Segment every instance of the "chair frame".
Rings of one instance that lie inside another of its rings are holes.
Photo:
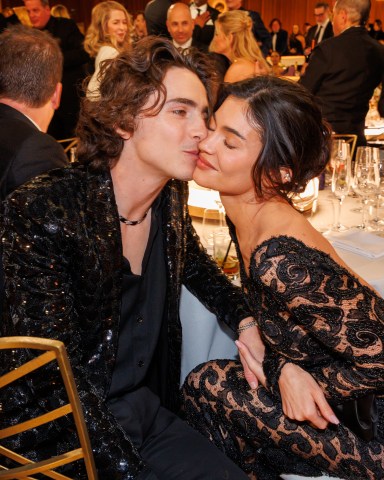
[[[78,142],[78,138],[77,137],[74,137],[70,138],[57,140],[58,143],[63,144],[68,143],[67,144],[66,146],[63,145],[63,148],[65,153],[69,152],[71,148],[76,147],[76,146]]]
[[[0,445],[0,454],[15,461],[23,466],[7,469],[0,465],[0,479],[34,479],[30,476],[40,472],[49,478],[60,480],[72,480],[68,477],[53,470],[54,468],[83,459],[85,464],[88,480],[97,480],[97,473],[88,433],[84,419],[83,413],[69,360],[64,345],[61,341],[42,338],[22,336],[18,337],[0,337],[0,350],[13,349],[30,349],[44,351],[41,354],[17,368],[12,370],[0,377],[0,389],[45,365],[53,361],[57,361],[66,392],[70,403],[37,417],[15,425],[0,429],[0,440],[47,423],[66,415],[72,413],[78,436],[80,448],[62,454],[39,462],[34,462]]]

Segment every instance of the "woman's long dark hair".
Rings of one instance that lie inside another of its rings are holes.
[[[225,84],[220,94],[215,110],[217,110],[227,97],[232,96],[244,100],[248,103],[247,116],[250,124],[260,135],[262,146],[260,153],[255,159],[252,171],[256,196],[261,197],[267,195],[278,195],[288,199],[289,193],[303,191],[308,181],[321,173],[329,160],[331,144],[331,130],[329,126],[324,120],[312,94],[303,87],[290,81],[270,76],[261,76],[230,84]],[[288,168],[291,172],[291,181],[287,183],[281,179],[281,168]],[[269,187],[266,193],[266,183]]]

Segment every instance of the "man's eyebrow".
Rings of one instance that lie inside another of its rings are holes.
[[[226,126],[224,126],[223,129],[224,130],[237,136],[241,139],[244,140],[246,140],[244,136],[239,133],[236,129]]]
[[[180,103],[185,105],[193,107],[197,107],[198,106],[196,102],[193,100],[183,97],[175,97],[177,98],[172,98],[166,101],[166,104],[176,103]],[[204,112],[208,112],[208,106],[204,106],[203,110]]]
[[[197,105],[198,104],[194,101],[190,99],[183,97],[175,97],[177,98],[172,98],[166,101],[166,104],[173,103],[181,103],[189,106],[196,107]]]

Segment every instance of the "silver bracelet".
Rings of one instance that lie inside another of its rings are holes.
[[[237,329],[237,333],[239,334],[243,331],[249,328],[256,326],[258,326],[258,322],[255,320],[254,320],[250,322],[242,326],[241,326]]]

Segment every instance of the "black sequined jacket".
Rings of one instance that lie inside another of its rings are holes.
[[[122,281],[122,248],[119,222],[110,172],[93,173],[85,167],[73,164],[68,168],[55,170],[35,179],[12,194],[2,207],[2,219],[1,232],[6,283],[6,297],[1,335],[24,335],[48,337],[62,340],[67,347],[83,407],[100,478],[109,480],[136,478],[145,466],[131,442],[105,405],[117,349]],[[161,192],[164,197],[163,226],[166,242],[168,289],[166,313],[167,323],[167,366],[163,381],[166,386],[164,404],[175,411],[178,405],[180,368],[181,328],[179,317],[180,292],[182,283],[223,321],[235,329],[241,319],[249,315],[240,290],[233,287],[207,255],[201,245],[192,225],[186,206],[188,188],[187,183],[171,180]],[[7,393],[12,402],[3,398],[3,420],[23,419],[44,411],[48,404],[61,403],[63,394],[59,387],[55,395],[46,394],[51,374],[31,380],[28,385]],[[28,454],[39,456],[39,446],[48,435],[56,435],[59,447],[74,440],[61,424],[56,430],[22,438],[18,447],[25,453],[32,447]],[[55,445],[55,441],[49,441],[49,446]]]

